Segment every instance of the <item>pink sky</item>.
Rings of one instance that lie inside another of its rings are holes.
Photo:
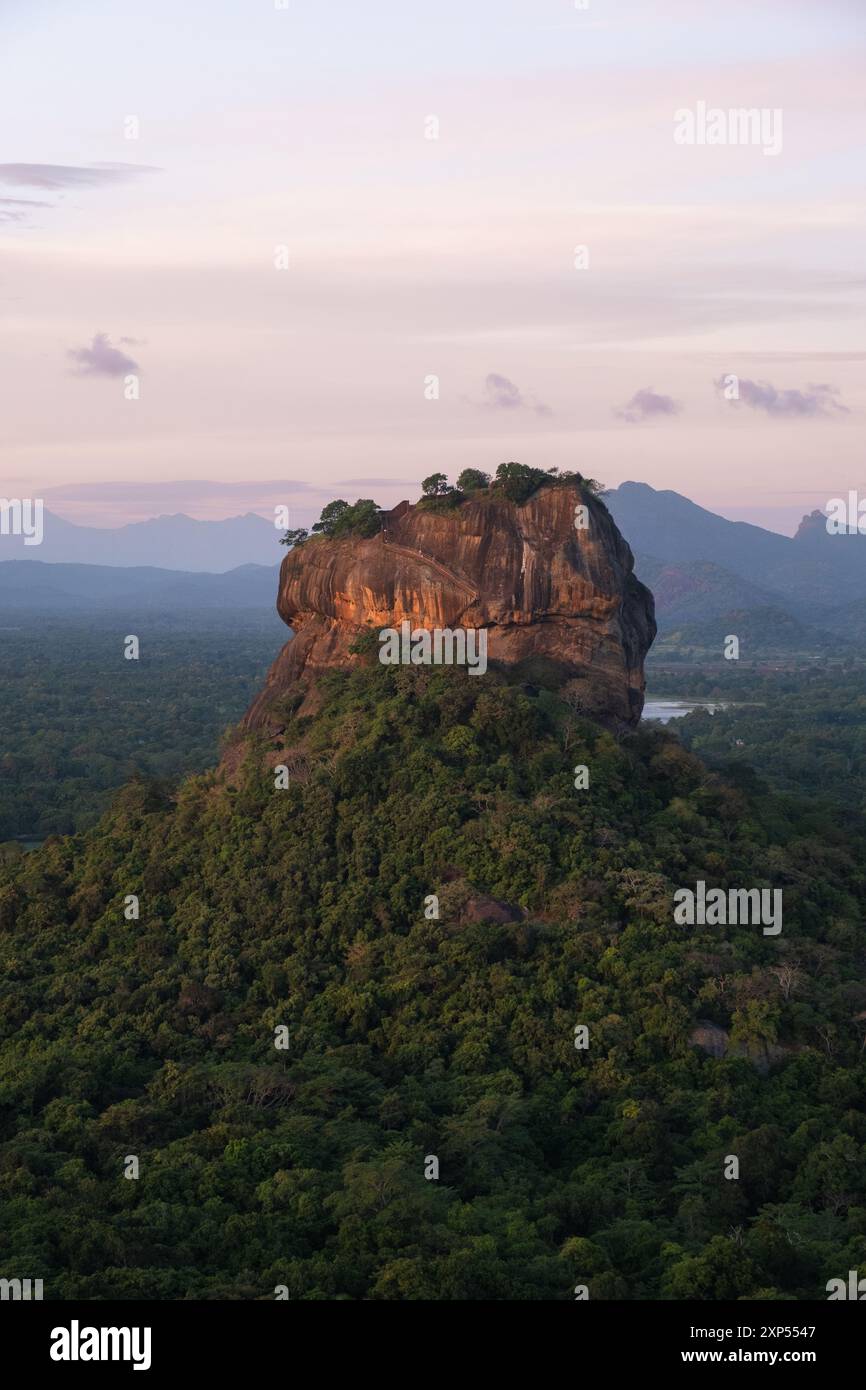
[[[126,6],[86,0],[63,14],[43,0],[11,1],[0,17],[7,66],[0,175],[0,370],[3,382],[1,494],[39,496],[68,519],[106,524],[171,510],[220,517],[286,502],[302,525],[333,495],[371,495],[386,504],[411,495],[427,472],[494,467],[505,459],[582,469],[612,486],[629,477],[677,490],[718,511],[791,531],[802,513],[851,488],[863,489],[864,335],[864,6],[852,2],[702,5],[511,0],[437,4],[242,4],[220,0]],[[698,103],[780,109],[785,141],[775,158],[756,147],[682,147],[673,141],[674,111]],[[765,386],[734,406],[720,399],[713,382],[728,372]],[[618,413],[643,390],[675,405],[631,423]],[[140,378],[140,400],[124,399],[125,358]],[[484,386],[491,373],[514,384],[510,396]],[[589,247],[589,269],[574,269],[575,246]],[[439,399],[425,400],[425,378],[439,377]],[[288,270],[274,268],[278,246],[288,247]]]

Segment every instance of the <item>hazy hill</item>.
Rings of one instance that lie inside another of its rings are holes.
[[[117,568],[93,564],[50,564],[40,560],[29,559],[0,562],[0,613],[35,611],[58,613],[73,611],[135,609],[174,611],[185,609],[274,609],[277,585],[277,567],[246,564],[225,573],[193,573],[148,567]]]
[[[660,630],[669,630],[672,624],[713,618],[729,611],[773,607],[785,608],[787,602],[780,594],[756,584],[709,561],[693,560],[680,563],[659,560],[656,556],[638,552],[634,555],[636,572],[653,593]]]
[[[657,659],[664,659],[672,650],[692,649],[697,653],[721,655],[727,635],[734,634],[739,638],[741,659],[748,662],[761,662],[771,657],[832,655],[845,654],[849,644],[840,635],[800,621],[789,613],[774,606],[755,606],[746,608],[729,608],[713,615],[686,621],[668,618],[660,630],[660,637],[654,652]]]
[[[46,510],[44,514],[44,539],[39,547],[25,545],[23,537],[0,536],[0,562],[15,559],[125,567],[150,566],[192,572],[225,572],[247,564],[278,564],[284,554],[279,545],[280,531],[267,519],[252,513],[222,520],[197,520],[183,514],[161,516],[115,528],[100,528],[75,525]]]
[[[656,490],[646,484],[628,481],[606,494],[605,500],[616,521],[634,551],[681,567],[691,562],[714,565],[784,599],[805,620],[814,622],[825,609],[866,596],[866,547],[859,536],[831,536],[812,514],[793,539],[747,523],[728,521],[670,490]]]

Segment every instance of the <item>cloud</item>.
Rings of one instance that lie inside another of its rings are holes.
[[[380,477],[356,477],[337,480],[332,486],[360,486],[381,488],[390,487],[418,487],[418,480],[404,477]]]
[[[89,166],[76,166],[41,164],[10,163],[0,165],[0,184],[35,187],[53,190],[101,186],[123,182],[142,173],[156,171],[155,166],[149,166],[119,163],[102,163]]]
[[[0,223],[23,222],[28,215],[27,210],[37,207],[41,208],[55,206],[51,203],[38,200],[11,198],[0,198]]]
[[[120,376],[139,369],[137,362],[119,349],[111,345],[109,335],[102,333],[96,333],[90,346],[69,350],[67,355],[80,366],[78,375]]]
[[[751,409],[762,410],[774,417],[805,417],[830,416],[834,412],[849,413],[848,408],[832,398],[838,394],[838,389],[828,384],[808,384],[804,389],[790,388],[780,390],[768,382],[737,378],[738,399]],[[722,376],[714,382],[717,391],[722,393],[727,390],[731,381],[730,377]]]
[[[263,498],[279,500],[288,493],[311,490],[311,484],[302,481],[282,479],[250,481],[217,481],[202,479],[173,480],[149,481],[140,480],[69,483],[40,488],[40,495],[63,501],[93,501],[118,500],[161,504],[169,500],[175,503],[193,498],[214,498],[241,499],[252,505]],[[314,484],[312,491],[320,491],[319,487]]]
[[[679,414],[681,407],[672,397],[654,392],[649,388],[643,388],[636,392],[624,407],[615,410],[616,416],[630,423],[639,423],[657,416],[674,416]]]
[[[539,415],[548,416],[553,414],[551,408],[531,395],[526,395],[509,378],[497,373],[491,373],[486,376],[484,387],[485,399],[479,403],[483,407],[499,410],[513,410],[528,409]]]

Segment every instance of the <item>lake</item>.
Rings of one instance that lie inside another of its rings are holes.
[[[649,699],[645,702],[642,716],[643,720],[652,719],[665,724],[676,718],[684,716],[696,709],[704,709],[711,713],[715,713],[719,709],[727,707],[728,702],[711,701],[704,699]]]

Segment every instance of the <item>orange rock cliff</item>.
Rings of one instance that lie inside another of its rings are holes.
[[[311,712],[317,706],[316,677],[327,669],[350,666],[360,659],[349,650],[366,628],[397,628],[405,618],[416,628],[486,629],[489,663],[530,666],[540,658],[556,666],[564,679],[578,680],[581,705],[590,716],[620,728],[638,723],[643,705],[645,683],[642,663],[656,633],[653,596],[634,576],[632,554],[603,503],[572,485],[543,488],[520,506],[492,493],[442,513],[403,503],[382,515],[382,531],[371,539],[314,537],[288,552],[281,566],[277,609],[294,634],[273,664],[264,687],[244,718],[244,727],[274,735],[286,721],[274,709],[289,690],[302,693],[301,713]],[[576,526],[576,507],[589,508],[586,529]]]

